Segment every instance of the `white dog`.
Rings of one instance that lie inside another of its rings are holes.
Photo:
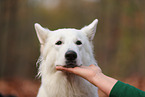
[[[37,97],[98,97],[98,88],[94,86],[90,83],[84,79],[76,75],[56,70],[55,67],[58,65],[64,66],[68,68],[74,68],[74,67],[83,65],[86,66],[93,64],[97,64],[94,58],[93,52],[92,47],[93,49],[92,41],[94,37],[96,30],[96,28],[98,21],[96,18],[91,24],[79,30],[75,29],[68,28],[55,30],[56,31],[51,31],[48,29],[41,27],[37,22],[35,25],[36,32],[41,45],[41,55],[39,59],[40,66],[39,67],[39,74],[41,77],[41,84]]]

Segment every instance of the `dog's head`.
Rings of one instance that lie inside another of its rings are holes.
[[[90,65],[90,61],[95,59],[93,57],[92,45],[91,43],[94,37],[96,30],[96,28],[98,21],[96,18],[90,25],[86,26],[81,29],[80,30],[67,28],[68,29],[59,29],[54,31],[50,31],[49,29],[43,27],[37,23],[36,22],[35,27],[39,41],[41,45],[41,51],[40,49],[42,59],[45,60],[48,65],[55,65],[53,66],[59,65],[67,67],[74,67],[82,65]],[[91,64],[93,64],[92,62]]]

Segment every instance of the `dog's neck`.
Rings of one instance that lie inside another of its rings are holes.
[[[95,94],[91,91],[94,90],[94,87],[88,82],[84,79],[76,75],[70,73],[66,73],[65,71],[65,73],[61,71],[57,71],[56,73],[46,78],[45,79],[42,74],[42,78],[42,84],[46,91],[47,92],[49,92],[49,95],[47,96],[52,97],[66,97],[67,94],[67,97],[91,97],[91,95]],[[94,92],[96,92],[95,90]],[[87,85],[88,84],[90,85]]]

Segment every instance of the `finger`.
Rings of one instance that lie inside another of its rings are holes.
[[[72,73],[77,74],[81,71],[82,68],[78,67],[72,68],[68,68],[61,66],[56,66],[57,71],[58,70],[65,71]]]
[[[64,68],[61,66],[56,66],[56,70],[62,70]]]
[[[62,70],[70,72],[73,71],[74,68],[68,68],[61,66],[56,66],[56,70]]]

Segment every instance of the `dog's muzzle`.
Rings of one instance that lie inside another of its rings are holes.
[[[63,67],[72,68],[73,68],[77,66],[76,60],[77,58],[77,53],[75,51],[71,50],[70,50],[66,52],[65,55],[66,61],[66,65]]]

